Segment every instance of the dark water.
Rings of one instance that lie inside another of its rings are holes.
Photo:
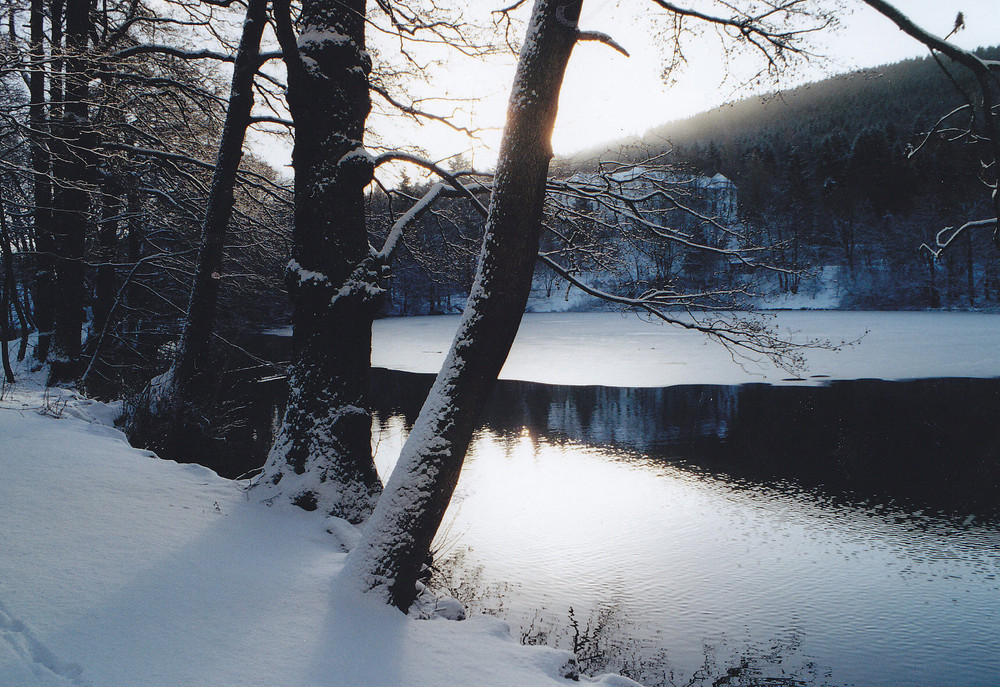
[[[820,387],[692,386],[651,389],[552,386],[501,381],[477,434],[440,545],[460,561],[447,587],[460,587],[466,578],[496,595],[474,601],[473,606],[499,612],[518,632],[547,634],[569,646],[570,608],[581,624],[601,625],[604,648],[615,656],[608,668],[625,669],[649,684],[997,685],[1000,674],[1000,427],[991,420],[1000,408],[1000,381],[948,379],[902,382],[850,381]],[[387,472],[419,408],[431,377],[380,370],[375,375],[376,438],[380,468]]]
[[[851,502],[874,500],[881,504],[990,518],[1000,515],[1000,379],[932,379],[897,382],[875,380],[839,381],[817,387],[778,387],[765,385],[628,388],[547,385],[513,381],[499,381],[482,426],[498,436],[527,436],[540,441],[605,448],[625,456],[637,455],[733,481],[814,489],[836,500]],[[373,381],[373,405],[380,418],[398,414],[406,426],[412,425],[434,376],[376,369]]]
[[[581,624],[602,622],[597,644],[617,657],[607,667],[636,674],[650,684],[998,685],[1000,672],[1000,379],[934,379],[899,382],[868,380],[833,382],[820,387],[696,386],[644,389],[499,382],[476,437],[440,542],[443,557],[455,559],[446,586],[475,590],[471,605],[501,614],[518,633],[568,644],[569,608]],[[433,377],[376,369],[373,375],[374,440],[380,472],[389,472]],[[265,446],[283,393],[281,382],[256,385],[255,446]]]

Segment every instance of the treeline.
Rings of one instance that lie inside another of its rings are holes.
[[[682,121],[673,122],[602,151],[590,151],[562,164],[563,170],[591,168],[595,158],[617,157],[636,161],[665,152],[678,168],[708,175],[719,171],[738,185],[741,220],[769,234],[772,242],[784,245],[786,264],[793,267],[840,265],[842,304],[848,307],[924,307],[980,305],[1000,300],[996,255],[989,249],[989,236],[969,236],[958,249],[945,252],[936,264],[917,249],[945,227],[962,225],[970,217],[989,215],[989,198],[979,177],[979,152],[967,141],[953,142],[951,134],[962,123],[953,118],[931,136],[939,119],[963,104],[970,80],[962,73],[929,57],[854,72],[768,96],[742,100]],[[791,293],[808,284],[792,276],[777,286]],[[979,52],[983,58],[998,59],[1000,49],[992,47]]]

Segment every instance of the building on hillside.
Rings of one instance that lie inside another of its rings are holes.
[[[577,173],[565,180],[566,185],[594,194],[604,192],[618,199],[614,206],[604,203],[602,214],[609,215],[625,206],[635,203],[644,211],[680,210],[669,198],[703,216],[725,225],[735,224],[737,220],[737,186],[720,172],[713,176],[680,174],[664,168],[640,166],[628,166],[612,172]]]
[[[551,213],[557,233],[564,238],[542,248],[573,257],[576,274],[587,276],[592,284],[619,294],[635,296],[653,290],[673,293],[720,294],[731,290],[728,286],[743,266],[734,251],[740,249],[743,233],[738,220],[738,198],[736,185],[723,175],[684,175],[659,166],[622,166],[614,170],[575,174],[565,179],[553,181]],[[557,244],[570,240],[572,252]]]

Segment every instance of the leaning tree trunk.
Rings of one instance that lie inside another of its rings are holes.
[[[214,328],[224,253],[226,231],[232,216],[235,186],[247,129],[250,124],[254,98],[253,89],[255,76],[259,66],[261,38],[266,21],[267,0],[249,0],[235,62],[227,114],[222,134],[202,231],[202,244],[178,353],[173,366],[165,401],[176,412],[195,404],[198,386],[204,386],[203,376],[211,371],[209,356]],[[167,430],[173,432],[184,432],[186,423],[180,420]]]
[[[415,583],[457,482],[464,457],[481,409],[509,353],[529,294],[538,245],[548,166],[551,158],[551,136],[557,112],[558,97],[568,60],[578,36],[577,24],[583,0],[536,0],[512,90],[478,271],[455,341],[402,451],[399,461],[357,547],[351,552],[345,572],[355,584],[382,594],[389,603],[406,610],[416,595]]]
[[[275,2],[277,32],[288,71],[287,96],[296,131],[293,155],[295,201],[292,256],[286,276],[293,309],[293,353],[288,403],[282,424],[261,476],[254,485],[269,500],[287,500],[309,510],[318,509],[356,523],[365,520],[382,488],[371,455],[371,416],[367,396],[373,318],[380,289],[370,261],[363,192],[373,177],[373,160],[363,147],[364,127],[371,107],[368,78],[372,63],[365,50],[365,0],[304,0],[301,13],[302,32],[296,40],[288,16],[288,1]]]

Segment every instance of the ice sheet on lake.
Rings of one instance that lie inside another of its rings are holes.
[[[1000,377],[1000,315],[971,313],[811,311],[777,313],[772,323],[799,341],[825,338],[835,342],[861,340],[838,351],[810,350],[807,369],[800,374],[806,381],[790,380],[793,376],[764,359],[734,359],[728,350],[701,334],[616,313],[547,313],[526,315],[501,377],[554,384],[653,387],[686,384],[738,384],[756,382],[776,384],[819,383],[828,379],[960,377]],[[390,318],[375,322],[372,361],[375,366],[414,372],[433,373],[440,368],[458,323],[458,316]]]

